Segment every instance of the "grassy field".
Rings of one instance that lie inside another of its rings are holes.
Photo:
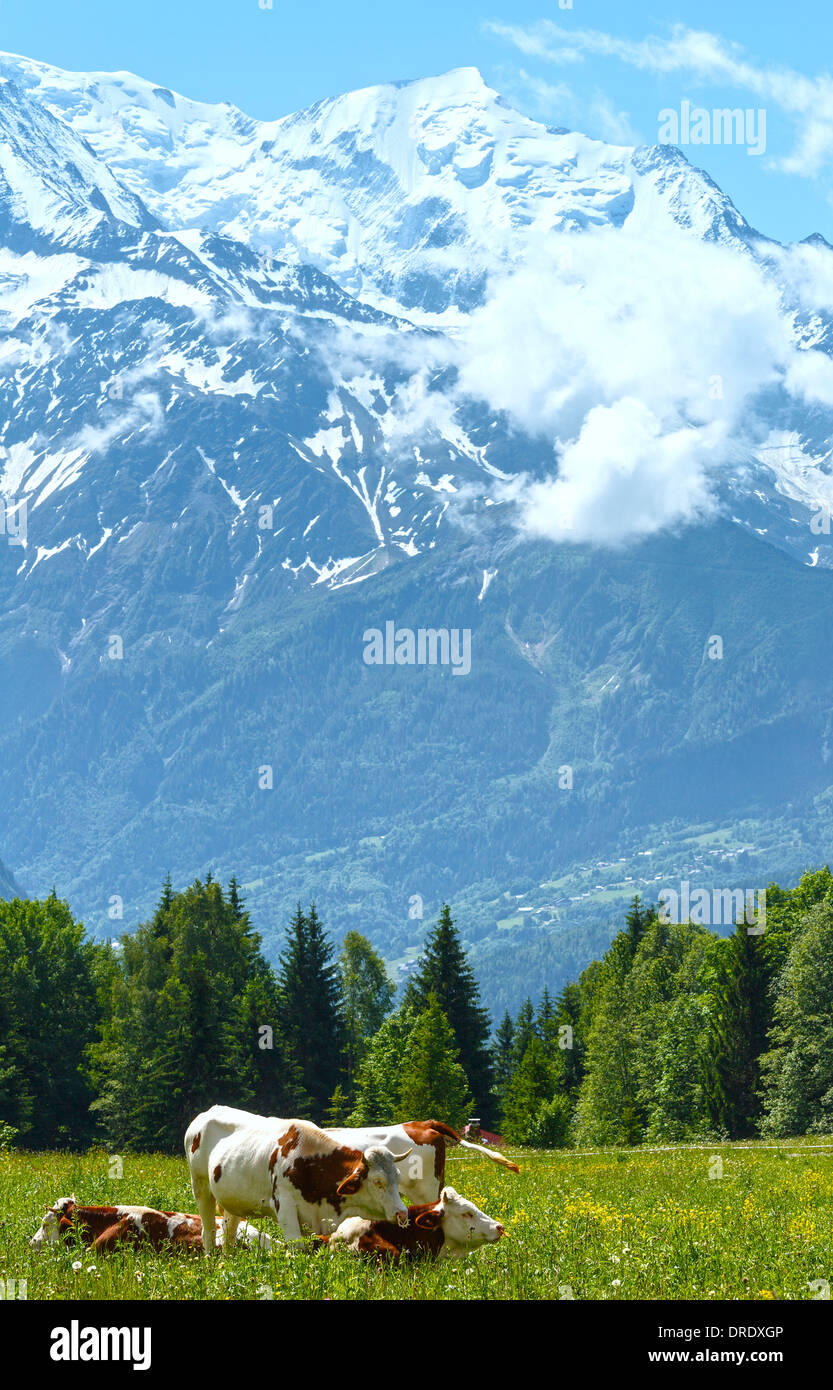
[[[772,1147],[755,1144],[657,1150],[604,1150],[585,1153],[528,1151],[513,1154],[523,1169],[517,1177],[474,1155],[449,1156],[447,1180],[508,1228],[511,1238],[455,1262],[382,1269],[347,1255],[313,1255],[306,1249],[283,1246],[276,1252],[240,1249],[214,1260],[131,1248],[101,1257],[66,1246],[33,1251],[27,1246],[47,1204],[72,1192],[86,1204],[140,1203],[170,1210],[194,1210],[184,1157],[124,1155],[122,1179],[108,1178],[109,1156],[97,1150],[84,1155],[0,1153],[0,1279],[26,1279],[28,1299],[366,1299],[654,1299],[809,1299],[821,1296],[815,1281],[833,1282],[833,1140],[807,1139]]]

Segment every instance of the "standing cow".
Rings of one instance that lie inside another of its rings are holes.
[[[437,1201],[445,1181],[446,1149],[458,1146],[478,1152],[498,1164],[516,1173],[520,1171],[517,1165],[493,1150],[467,1140],[447,1124],[433,1119],[422,1121],[410,1121],[395,1125],[364,1128],[337,1128],[324,1131],[336,1141],[364,1152],[371,1146],[382,1145],[392,1152],[399,1163],[409,1150],[414,1150],[411,1157],[400,1173],[400,1190],[404,1199],[410,1204],[430,1204]]]
[[[407,1222],[407,1210],[399,1192],[399,1172],[396,1165],[407,1153],[395,1160],[392,1152],[377,1143],[361,1150],[340,1143],[310,1122],[261,1116],[217,1105],[197,1116],[186,1131],[185,1144],[193,1191],[203,1223],[205,1251],[211,1253],[214,1248],[215,1203],[223,1210],[224,1247],[231,1248],[240,1217],[267,1214],[275,1218],[287,1240],[300,1240],[305,1232],[320,1234],[334,1229],[345,1216],[353,1214]]]

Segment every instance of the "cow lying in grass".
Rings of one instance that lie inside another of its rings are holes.
[[[75,1233],[82,1242],[98,1252],[112,1251],[120,1242],[132,1244],[148,1243],[155,1249],[169,1248],[203,1250],[202,1223],[199,1216],[185,1213],[160,1211],[142,1206],[78,1206],[75,1196],[59,1199],[45,1214],[40,1228],[28,1244],[34,1248],[47,1244],[56,1244],[63,1235]],[[271,1250],[272,1240],[248,1223],[242,1223],[236,1234],[237,1243]],[[221,1219],[216,1217],[217,1236],[222,1244]]]
[[[496,1243],[506,1232],[504,1226],[488,1216],[450,1187],[442,1189],[439,1200],[431,1204],[410,1205],[408,1209],[408,1225],[404,1228],[390,1222],[351,1217],[344,1220],[333,1234],[321,1238],[331,1249],[344,1248],[355,1254],[367,1254],[390,1260],[418,1256],[445,1259],[462,1257],[484,1244]]]

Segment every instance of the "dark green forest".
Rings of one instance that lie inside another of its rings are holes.
[[[43,901],[0,901],[0,1142],[30,1149],[79,1148],[102,1142],[114,1149],[176,1152],[193,1114],[215,1102],[325,1124],[370,1124],[433,1116],[459,1127],[472,1115],[513,1144],[541,1147],[624,1145],[833,1132],[833,876],[828,868],[805,874],[793,889],[768,886],[764,931],[739,923],[727,937],[691,922],[669,923],[635,897],[609,949],[555,995],[547,988],[492,1025],[452,911],[446,904],[427,933],[419,961],[399,996],[370,940],[350,930],[337,951],[314,905],[294,911],[277,967],[268,964],[234,878],[225,887],[210,875],[178,893],[166,879],[154,916],[116,943],[92,940],[55,892]]]

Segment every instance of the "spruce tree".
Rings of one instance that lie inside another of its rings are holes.
[[[299,903],[291,923],[287,945],[279,961],[278,979],[283,1027],[300,1070],[302,1087],[309,1097],[312,1113],[306,1117],[321,1123],[336,1087],[343,1080],[342,1055],[344,1037],[339,969],[333,960],[333,947],[326,935],[314,904],[305,916]]]
[[[490,1023],[487,1011],[480,1005],[478,986],[447,904],[444,904],[437,924],[428,937],[417,969],[409,979],[405,999],[419,1012],[428,1007],[430,997],[433,992],[452,1029],[460,1054],[460,1060],[472,1094],[475,1110],[486,1128],[493,1124],[495,1111],[492,1089],[492,1068],[489,1046]],[[428,1118],[414,1115],[408,1118]]]
[[[533,1034],[507,1089],[503,1107],[502,1136],[511,1143],[524,1145],[532,1142],[532,1133],[535,1122],[543,1107],[552,1100],[555,1088],[555,1075],[553,1066],[544,1044],[537,1034]]]
[[[746,924],[742,921],[737,924],[733,936],[723,943],[721,966],[713,995],[713,1003],[709,1066],[706,1071],[707,1100],[713,1123],[725,1129],[731,1139],[750,1137],[756,1133],[762,1112],[760,1058],[766,1046],[767,1033],[771,1022],[770,973],[761,937],[749,935]]]
[[[532,1038],[535,1034],[535,1026],[534,1011],[531,999],[528,995],[520,1008],[514,1026],[512,1047],[514,1068],[518,1067]]]
[[[548,1048],[552,1044],[556,1020],[556,1011],[547,986],[545,985],[535,1018],[535,1031]]]
[[[404,1001],[399,1009],[385,1019],[377,1033],[369,1042],[355,1077],[355,1099],[349,1123],[356,1126],[393,1124],[403,1118],[399,1086],[400,1077],[408,1064],[410,1039],[418,1014]]]
[[[632,900],[625,919],[626,926],[624,932],[620,934],[624,948],[631,962],[634,957],[641,941],[654,914],[650,909],[645,909],[638,894]]]
[[[409,1037],[406,1058],[399,1082],[399,1100],[403,1114],[437,1119],[459,1129],[465,1123],[469,1102],[467,1079],[461,1063],[454,1033],[433,991],[429,995],[427,1007],[417,1018]]]
[[[513,1043],[514,1035],[514,1023],[507,1009],[502,1021],[495,1033],[492,1049],[493,1072],[494,1076],[493,1093],[498,1114],[502,1113],[503,1100],[515,1066]]]
[[[340,1082],[330,1098],[325,1115],[325,1128],[339,1128],[347,1125],[350,1108],[349,1099]]]
[[[559,1087],[575,1102],[584,1074],[584,1062],[586,1051],[582,1025],[582,992],[580,984],[572,982],[564,986],[555,1003],[556,1028],[555,1043],[560,1058],[559,1075]],[[571,1031],[562,1033],[562,1027]]]

